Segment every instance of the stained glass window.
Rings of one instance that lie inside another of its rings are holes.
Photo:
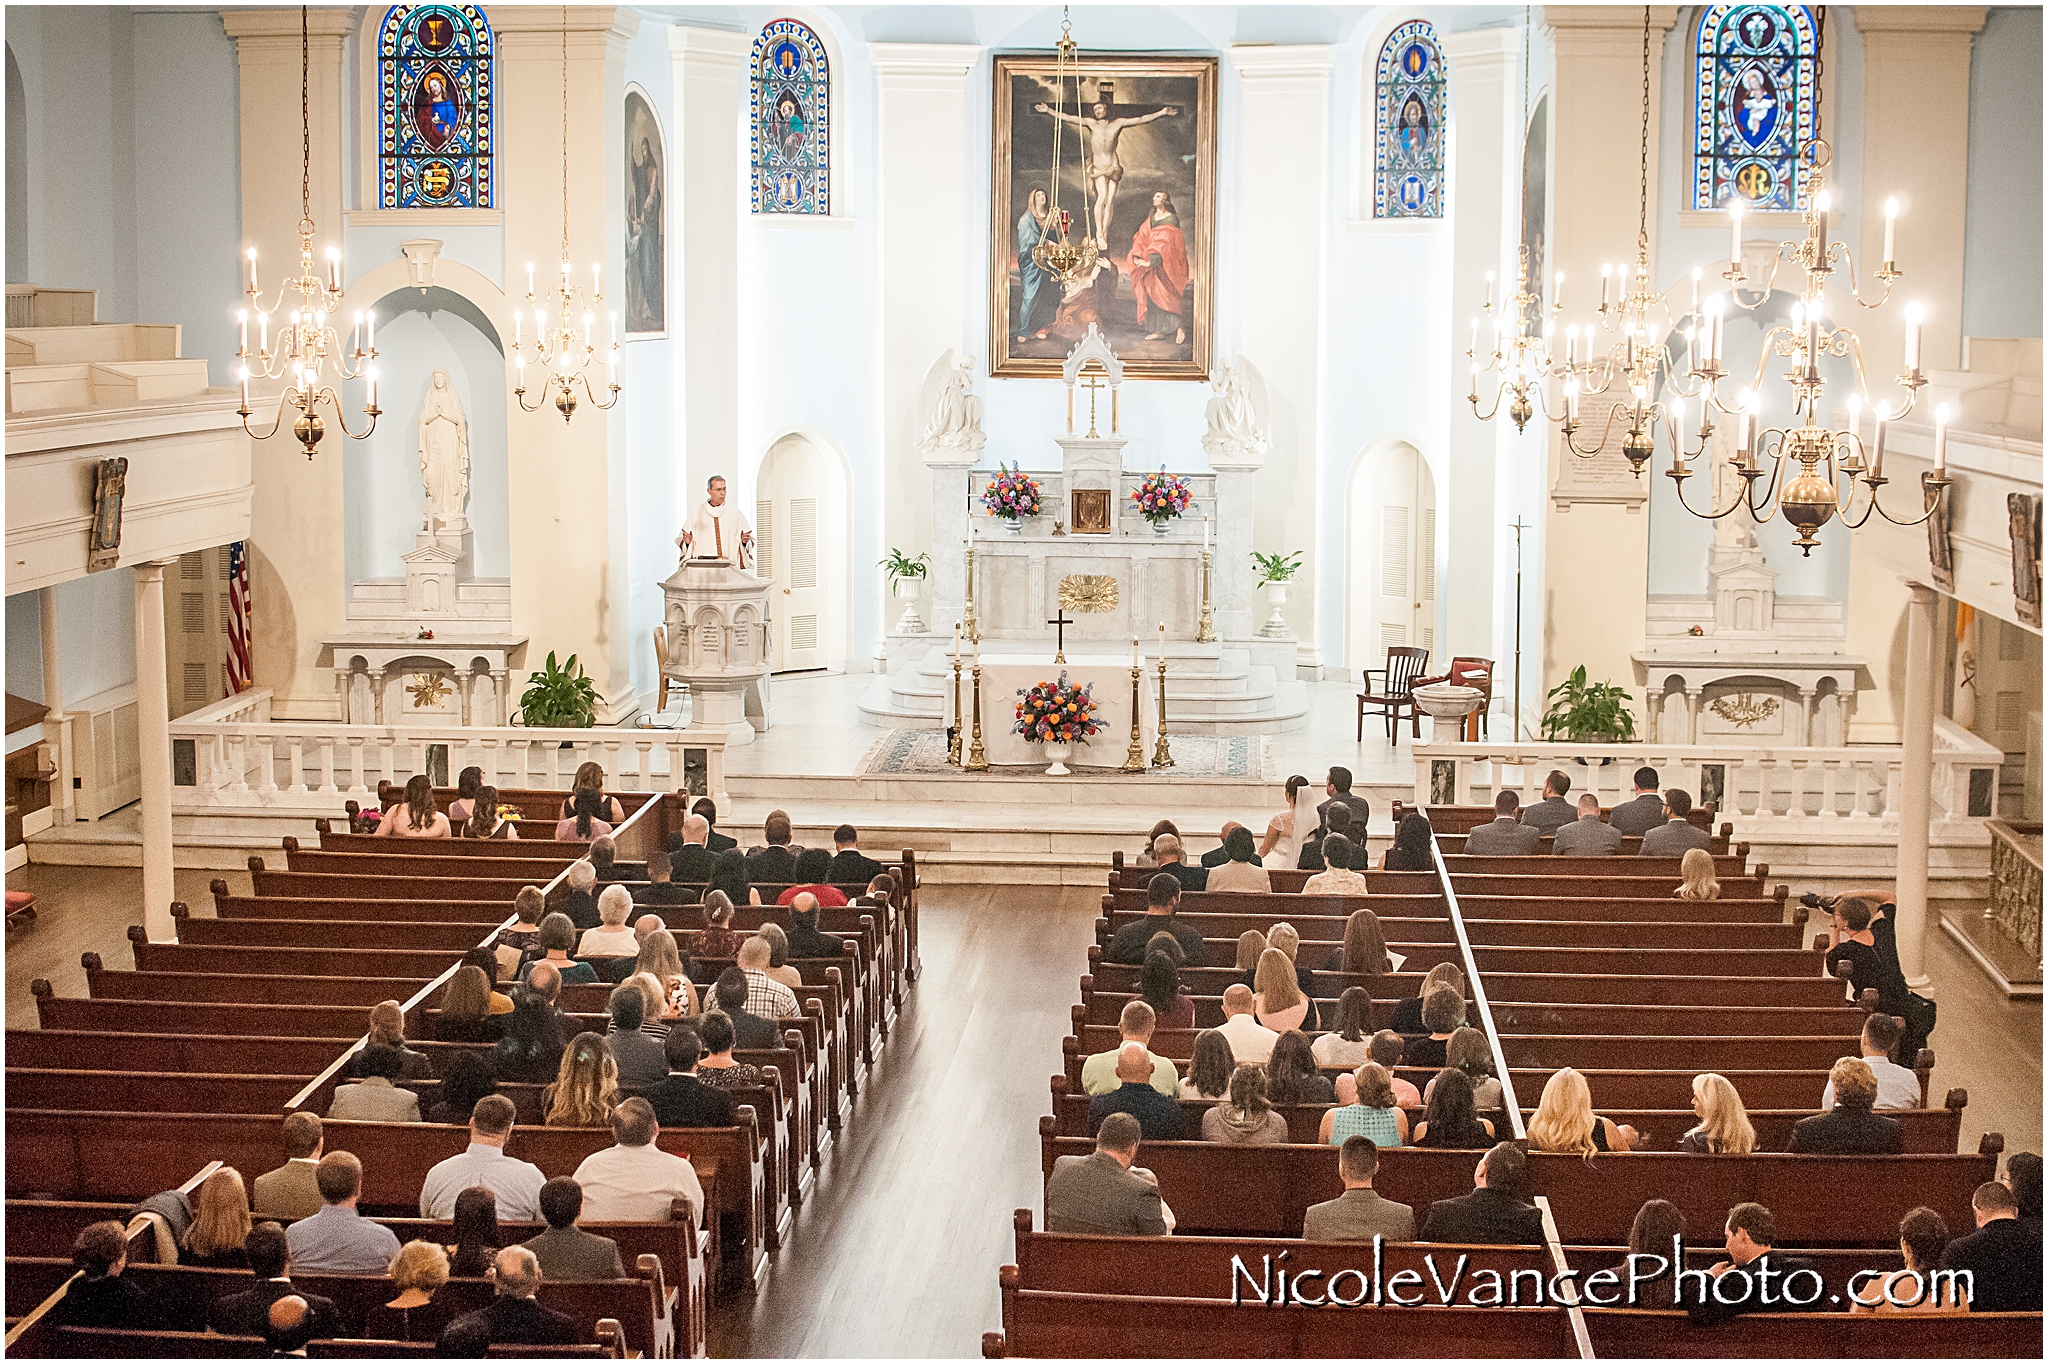
[[[1379,218],[1442,218],[1445,200],[1444,149],[1447,109],[1446,69],[1432,24],[1418,19],[1395,28],[1380,52],[1376,80],[1377,100],[1374,217]]]
[[[481,9],[471,4],[423,4],[392,7],[381,24],[378,46],[379,207],[388,208],[484,208],[493,206],[494,98],[493,36]]]
[[[829,73],[825,49],[816,34],[804,24],[787,18],[772,21],[760,32],[752,51],[750,144],[752,212],[759,214],[829,214]]]
[[[1705,8],[1696,34],[1695,127],[1692,207],[1704,210],[1721,209],[1737,196],[1747,209],[1795,211],[1806,208],[1809,176],[1800,159],[1818,133],[1815,81],[1816,32],[1812,14],[1805,6],[1723,4]]]

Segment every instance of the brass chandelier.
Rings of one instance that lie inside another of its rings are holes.
[[[1066,285],[1091,277],[1099,257],[1087,194],[1083,192],[1084,235],[1077,243],[1071,236],[1070,214],[1060,206],[1062,148],[1065,139],[1061,119],[1053,119],[1053,146],[1048,215],[1045,231],[1031,251],[1034,263]],[[1069,67],[1073,71],[1076,116],[1080,113],[1078,45],[1071,35],[1070,9],[1063,7],[1062,33],[1057,45],[1055,110],[1064,113]]]
[[[325,279],[317,272],[313,243],[316,227],[310,215],[310,53],[308,9],[302,5],[302,215],[297,227],[300,240],[299,274],[284,280],[270,309],[262,306],[254,247],[246,251],[245,295],[249,306],[239,311],[239,413],[245,431],[259,439],[269,439],[281,429],[291,411],[293,432],[310,461],[327,429],[319,408],[328,406],[345,438],[361,440],[373,432],[378,415],[373,313],[357,313],[345,360],[338,330],[329,321],[337,316],[343,293],[340,254],[333,246],[325,251]],[[271,429],[259,432],[252,424],[251,380],[286,376],[291,380],[280,396]],[[360,430],[348,429],[337,384],[360,377],[366,379],[365,423]],[[299,295],[272,347],[270,320],[285,309],[285,293]],[[258,348],[250,350],[249,330],[252,311],[258,324]],[[334,364],[333,383],[326,366]]]

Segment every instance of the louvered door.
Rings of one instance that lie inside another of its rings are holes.
[[[1387,648],[1419,647],[1435,651],[1437,579],[1435,499],[1433,480],[1426,462],[1414,447],[1401,443],[1385,450],[1354,479],[1349,515],[1351,551],[1347,643],[1347,660],[1353,669],[1383,667]]]
[[[776,673],[820,669],[828,666],[824,617],[829,606],[820,568],[821,491],[814,460],[805,452],[779,451],[764,470],[764,484],[757,505],[759,572],[772,577],[770,669]]]

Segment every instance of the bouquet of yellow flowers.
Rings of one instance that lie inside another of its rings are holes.
[[[1101,728],[1098,703],[1092,698],[1092,685],[1078,686],[1071,684],[1064,670],[1056,682],[1043,681],[1028,689],[1019,689],[1013,732],[1024,735],[1029,742],[1084,743]]]

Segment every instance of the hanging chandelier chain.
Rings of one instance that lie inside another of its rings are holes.
[[[562,117],[562,258],[567,262],[569,251],[569,193],[568,189],[569,167],[569,152],[568,7],[566,2],[562,8],[561,48],[562,54],[561,89]]]
[[[1639,173],[1639,249],[1647,249],[1647,178],[1651,95],[1650,91],[1651,73],[1650,58],[1651,8],[1646,5],[1644,11],[1642,46],[1642,102]]]
[[[310,220],[310,107],[309,92],[310,68],[309,7],[302,5],[302,219]]]
[[[1525,4],[1524,38],[1522,68],[1522,151],[1520,185],[1522,202],[1526,205],[1528,193],[1528,159],[1530,59],[1530,30],[1532,22],[1532,7]]]

